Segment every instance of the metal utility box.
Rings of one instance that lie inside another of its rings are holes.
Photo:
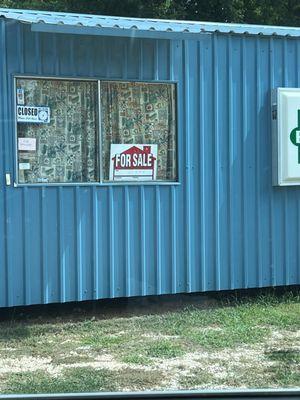
[[[300,213],[297,154],[299,137],[297,113],[298,105],[293,103],[290,118],[285,110],[300,84],[300,29],[248,25],[149,20],[20,10],[0,9],[0,155],[0,307],[121,297],[224,290],[300,284]],[[279,184],[293,183],[293,187],[272,185],[272,119],[271,92],[275,88],[282,107],[277,113],[287,135],[293,134],[291,143],[288,136],[279,143],[278,152],[286,151],[296,164],[295,170],[285,163],[275,181]]]

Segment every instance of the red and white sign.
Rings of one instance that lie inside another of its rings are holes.
[[[111,144],[110,167],[110,181],[122,180],[125,181],[137,180],[141,181],[156,180],[157,166],[157,145],[149,144]]]

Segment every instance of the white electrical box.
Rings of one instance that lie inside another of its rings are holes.
[[[296,185],[300,185],[300,88],[278,88],[273,90],[272,95],[272,125],[273,135],[272,139],[273,151],[273,184],[281,186]]]

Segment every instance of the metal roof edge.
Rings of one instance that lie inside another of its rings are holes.
[[[40,28],[43,25],[77,27],[85,27],[95,29],[99,28],[103,29],[111,29],[127,31],[143,31],[146,37],[146,32],[154,32],[164,34],[168,33],[170,37],[176,33],[181,35],[207,33],[242,34],[270,36],[300,37],[300,27],[292,27],[245,24],[192,21],[160,19],[150,19],[108,16],[89,14],[66,13],[46,11],[0,8],[0,17],[34,25],[38,24]]]

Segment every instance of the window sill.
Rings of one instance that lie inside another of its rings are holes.
[[[92,183],[36,183],[28,184],[18,183],[14,183],[13,187],[99,187],[132,186],[178,186],[182,184],[179,182],[163,182],[158,181],[154,182],[118,182],[112,183],[114,182]]]

